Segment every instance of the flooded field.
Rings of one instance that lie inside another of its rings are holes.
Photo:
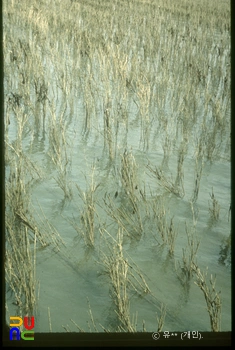
[[[12,0],[3,2],[4,38],[5,143],[6,211],[6,320],[12,315],[35,315],[35,332],[91,332],[220,331],[231,331],[231,251],[230,102],[230,1],[201,1],[168,0],[132,1]]]

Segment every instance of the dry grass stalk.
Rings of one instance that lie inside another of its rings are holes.
[[[127,289],[128,281],[128,277],[127,275],[129,266],[126,260],[124,259],[122,251],[122,239],[121,234],[119,229],[118,238],[118,244],[115,248],[113,258],[110,259],[109,264],[109,272],[113,287],[114,291],[114,301],[117,307],[116,313],[123,326],[126,331],[133,332],[134,330],[130,320],[130,304]]]
[[[7,283],[14,295],[15,303],[18,307],[19,312],[27,313],[32,315],[35,310],[36,304],[36,242],[38,239],[38,231],[33,229],[26,217],[29,207],[29,183],[26,183],[27,167],[23,170],[24,164],[23,159],[20,155],[22,150],[19,147],[19,154],[15,153],[18,159],[15,168],[11,165],[9,180],[6,185],[6,258],[5,262],[6,280]],[[33,232],[34,236],[34,247],[32,247],[29,240],[29,230]],[[19,135],[19,144],[21,144],[21,135]]]
[[[132,152],[128,152],[126,149],[123,154],[122,156],[121,154],[121,179],[122,187],[124,190],[128,198],[132,208],[133,214],[136,214],[138,222],[139,228],[140,233],[143,232],[143,225],[140,211],[139,202],[139,198],[136,194],[140,192],[136,190],[138,190],[137,174],[137,167],[134,156],[133,157]]]
[[[20,149],[18,150],[16,150],[16,148],[8,142],[5,140],[6,145],[12,150],[17,157],[17,158],[22,165],[22,166],[25,166],[31,175],[34,180],[35,172],[40,180],[41,179],[43,178],[43,174],[40,168],[33,163]],[[14,158],[9,155],[8,161],[10,166],[11,164],[12,166],[13,159]],[[11,167],[12,170],[14,167]],[[16,170],[18,168],[16,167],[15,167]],[[25,162],[25,165],[23,165],[24,164]],[[9,179],[10,181],[10,178]]]
[[[39,214],[39,210],[37,209],[33,208],[38,217],[38,223],[34,222],[33,218],[32,220],[32,227],[39,227],[38,231],[43,238],[44,241],[46,242],[46,246],[50,245],[55,249],[59,251],[62,247],[66,247],[64,240],[62,238],[54,226],[50,223],[43,210],[39,202],[38,203],[39,209],[40,209],[41,215]],[[42,247],[45,247],[45,245],[42,245]]]
[[[65,165],[64,169],[61,169],[61,167],[58,171],[58,174],[56,178],[54,178],[57,183],[62,190],[63,190],[64,194],[64,198],[69,199],[69,200],[72,199],[72,190],[70,184],[68,183],[67,170]]]
[[[175,182],[175,188],[178,188],[177,192],[180,193],[180,197],[183,198],[185,193],[184,190],[183,178],[184,178],[183,168],[183,164],[187,151],[187,143],[184,141],[182,141],[180,147],[178,155],[177,172],[177,174]]]
[[[121,323],[119,330],[123,331],[134,332],[136,331],[135,326],[130,318],[130,306],[129,295],[128,291],[130,287],[134,289],[134,291],[138,293],[146,293],[151,292],[145,281],[143,276],[139,270],[135,268],[135,264],[130,264],[123,254],[123,233],[121,229],[119,229],[117,235],[117,239],[114,239],[105,229],[102,233],[106,233],[115,243],[112,248],[110,245],[109,248],[111,251],[111,255],[109,256],[104,255],[103,262],[102,264],[106,267],[106,271],[110,277],[112,283],[113,291],[113,296],[115,304],[117,308],[116,312]]]
[[[183,251],[182,261],[183,263],[181,266],[180,262],[178,267],[176,267],[176,272],[178,277],[183,285],[185,285],[189,282],[192,277],[194,271],[194,267],[196,256],[200,243],[197,239],[194,238],[194,234],[193,230],[189,231],[187,224],[185,224],[185,228],[187,236],[188,243],[187,247],[182,249]],[[180,270],[180,274],[178,273],[178,269]]]
[[[95,209],[93,196],[91,191],[86,193],[84,193],[84,200],[85,206],[83,212],[81,216],[81,221],[84,227],[85,233],[84,233],[86,240],[86,244],[89,246],[94,246],[94,223]]]
[[[28,211],[29,201],[29,186],[26,186],[24,182],[22,181],[21,176],[21,168],[16,168],[16,172],[11,172],[9,179],[9,180],[6,184],[6,197],[7,209],[8,213],[12,216],[12,223],[14,223],[17,218],[17,213],[23,213]]]
[[[157,316],[159,315],[156,315],[158,324],[158,327],[157,332],[162,332],[162,329],[164,324],[166,313],[166,305],[162,304],[161,307],[160,313],[160,317]]]
[[[168,167],[169,159],[171,148],[171,139],[167,133],[166,134],[164,138],[165,139],[163,144],[162,145],[163,150],[164,154],[161,166],[161,168]]]
[[[209,211],[212,221],[213,222],[218,221],[219,217],[220,210],[220,206],[218,202],[215,197],[213,190],[213,187],[212,189],[212,193],[210,194],[212,207],[210,205],[209,207]]]
[[[104,136],[105,144],[107,141],[109,150],[109,156],[110,160],[113,160],[114,156],[113,143],[114,138],[113,134],[113,130],[112,130],[114,122],[112,117],[111,116],[111,104],[109,100],[104,107]]]
[[[159,183],[163,188],[169,192],[174,194],[179,197],[185,196],[184,195],[184,194],[173,182],[167,178],[162,170],[157,168],[156,166],[155,170],[149,163],[146,168],[150,170],[150,171],[157,179]]]
[[[148,150],[149,148],[149,141],[150,127],[151,125],[149,115],[150,100],[151,94],[151,88],[147,78],[146,77],[142,77],[138,82],[137,91],[136,93],[138,97],[139,101],[139,106],[141,117],[142,140],[144,150]],[[143,83],[144,79],[146,81]]]
[[[32,251],[29,241],[28,236],[28,232],[27,227],[19,228],[18,232],[12,229],[10,222],[6,222],[7,234],[7,239],[6,260],[5,265],[6,277],[6,281],[14,294],[15,300],[15,305],[25,314],[33,315],[36,305],[36,265],[35,267],[36,259],[36,247],[34,244],[34,250]],[[36,234],[35,239],[36,241]]]
[[[91,308],[88,297],[87,300],[89,312],[90,318],[91,318],[92,324],[96,332],[98,332],[98,330],[95,324]]]
[[[64,326],[63,324],[62,326],[65,330],[67,333],[71,333],[71,328],[70,330],[69,325]]]
[[[88,311],[92,324],[94,328],[94,330],[92,330],[90,325],[88,321],[87,322],[88,327],[90,332],[94,333],[95,332],[99,332],[99,331],[95,323],[91,308],[88,297],[87,299],[88,307],[89,311]],[[79,331],[79,332],[83,333],[85,332],[74,320],[70,319],[70,320],[76,327]],[[103,325],[99,323],[99,325],[103,330],[104,332],[108,333],[110,332],[109,329],[105,328]],[[65,326],[64,329],[66,329]]]
[[[131,198],[135,198],[135,195],[134,195],[137,184],[137,167],[134,156],[133,157],[132,152],[128,152],[126,149],[123,154],[122,156],[121,154],[121,180],[122,186],[126,194]]]
[[[204,155],[205,151],[204,138],[203,136],[197,141],[197,145],[195,161],[195,180],[193,194],[191,200],[192,203],[195,203],[197,201],[198,197],[199,190],[201,177],[204,164]],[[203,130],[202,135],[204,135],[204,131]]]
[[[66,131],[65,115],[66,111],[66,105],[64,105],[59,116],[57,116],[56,107],[52,106],[50,109],[50,113],[49,136],[49,141],[50,147],[49,154],[54,164],[59,166],[61,172],[66,174],[66,167],[68,163],[67,146],[68,141],[65,133]]]
[[[84,330],[80,328],[74,320],[70,319],[73,324],[78,328],[79,332],[83,332],[81,333],[86,332]]]
[[[29,229],[30,229],[31,233],[32,231],[34,235],[35,236],[42,246],[43,247],[45,247],[49,245],[49,244],[46,240],[43,234],[40,233],[37,227],[34,223],[29,221],[27,217],[21,212],[16,212],[17,217],[23,225]]]
[[[95,193],[100,184],[96,185],[94,181],[94,174],[95,168],[93,168],[92,171],[91,177],[91,181],[88,185],[88,189],[84,192],[80,189],[78,185],[76,184],[77,190],[78,188],[79,195],[82,200],[84,204],[84,207],[81,216],[81,220],[83,227],[82,233],[85,239],[86,244],[90,247],[94,247],[94,242],[95,216],[96,211],[95,208]]]
[[[126,232],[127,236],[131,237],[132,238],[139,239],[141,236],[140,228],[133,215],[133,213],[129,213],[126,209],[122,207],[118,208],[111,198],[110,196],[105,196],[104,200],[105,206],[105,210],[110,217],[118,224],[118,226],[122,228],[124,232]]]
[[[194,189],[191,201],[194,203],[197,201],[199,191],[201,176],[202,176],[203,162],[202,160],[198,159],[196,159],[195,166],[195,178]]]
[[[48,316],[49,324],[49,328],[50,332],[52,332],[52,328],[51,319],[50,309],[48,306]]]
[[[167,228],[166,215],[165,217],[166,212],[164,207],[161,207],[161,209],[157,214],[157,227],[163,242],[163,243],[167,243],[167,238],[166,231],[167,233]]]
[[[155,200],[150,203],[151,208],[153,213],[153,217],[154,223],[156,220],[156,225],[158,233],[159,233],[162,240],[163,244],[167,245],[170,255],[174,255],[175,241],[177,236],[177,232],[174,226],[173,221],[173,216],[170,220],[170,223],[168,224],[167,216],[165,206],[163,201],[159,198],[157,201]]]
[[[167,241],[169,252],[172,256],[174,253],[175,245],[175,241],[177,236],[177,232],[174,227],[173,222],[173,218],[171,218],[170,224],[167,229]]]
[[[196,264],[193,264],[193,269],[196,274],[197,278],[197,280],[195,283],[202,291],[204,295],[206,302],[207,306],[207,310],[209,314],[211,327],[211,331],[214,332],[218,332],[220,331],[221,323],[221,305],[222,307],[221,301],[220,292],[216,292],[215,288],[216,278],[213,279],[212,275],[211,274],[210,281],[210,288],[206,280],[207,271],[206,273],[202,273],[199,268]]]
[[[194,204],[191,200],[190,203],[192,213],[193,225],[195,229],[197,223],[198,217],[198,213],[199,211],[195,202]]]

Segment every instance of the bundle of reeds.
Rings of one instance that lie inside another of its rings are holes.
[[[202,273],[199,268],[196,264],[193,264],[193,269],[196,274],[197,278],[196,282],[194,283],[202,290],[207,306],[207,310],[209,314],[211,327],[211,331],[214,332],[218,332],[220,331],[221,323],[221,299],[220,292],[216,292],[215,288],[216,278],[213,279],[212,275],[211,274],[210,281],[210,286],[212,287],[209,287],[206,280],[207,272],[206,273]]]
[[[132,213],[136,215],[138,222],[140,233],[143,232],[143,226],[140,208],[139,203],[140,203],[139,196],[139,187],[137,179],[137,165],[135,161],[135,159],[131,151],[129,153],[126,149],[123,154],[121,156],[121,172],[120,172],[122,188],[128,199],[128,206],[131,205],[131,207]]]
[[[95,223],[95,216],[96,212],[95,205],[95,193],[100,184],[96,184],[94,178],[95,167],[92,167],[91,181],[87,181],[87,189],[86,191],[82,191],[78,185],[76,183],[77,190],[78,188],[79,195],[83,202],[84,206],[81,215],[81,222],[83,227],[81,231],[84,238],[87,246],[92,247],[94,247],[95,235],[94,237]]]
[[[212,222],[214,222],[218,221],[220,212],[220,206],[218,200],[216,200],[213,190],[213,187],[212,189],[212,193],[210,193],[211,201],[212,202],[209,204],[209,211]],[[211,203],[212,205],[213,206],[210,206]]]
[[[181,249],[183,250],[182,260],[182,264],[178,263],[178,266],[175,265],[176,269],[176,273],[179,279],[184,286],[188,285],[193,275],[194,270],[194,266],[196,262],[196,256],[200,243],[200,242],[195,236],[195,227],[190,229],[189,228],[187,224],[185,222],[185,229],[188,243],[186,247],[186,248]]]
[[[150,293],[150,290],[142,274],[137,267],[133,262],[129,262],[127,257],[124,256],[123,241],[123,230],[119,227],[117,234],[117,238],[115,239],[111,236],[107,230],[103,230],[102,235],[104,233],[110,237],[114,243],[113,245],[109,245],[110,255],[103,254],[102,264],[105,268],[105,271],[108,275],[111,281],[112,285],[112,296],[117,309],[116,310],[117,315],[120,322],[119,331],[136,332],[135,323],[131,322],[130,311],[130,305],[129,292],[131,289],[141,295],[143,294]]]

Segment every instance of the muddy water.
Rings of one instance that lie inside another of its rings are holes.
[[[55,226],[66,244],[66,253],[53,251],[49,247],[37,252],[37,278],[40,282],[39,295],[35,331],[47,332],[49,328],[48,317],[48,307],[50,308],[52,327],[53,331],[64,331],[61,325],[68,326],[73,332],[78,330],[71,320],[75,321],[82,329],[88,330],[87,321],[91,323],[88,311],[87,297],[90,303],[95,322],[108,328],[115,327],[116,319],[113,313],[114,305],[110,297],[110,282],[107,276],[102,274],[102,252],[107,252],[104,241],[100,234],[98,229],[101,224],[96,221],[95,239],[95,251],[87,250],[83,239],[78,237],[77,233],[67,220],[74,218],[79,226],[81,218],[80,210],[82,205],[74,184],[78,184],[82,190],[86,190],[86,183],[83,173],[89,174],[92,161],[96,160],[96,182],[101,184],[101,189],[97,196],[97,202],[102,203],[103,194],[108,193],[113,197],[119,185],[114,175],[113,167],[103,155],[103,147],[98,147],[99,141],[94,147],[91,143],[81,145],[74,143],[74,150],[78,150],[73,155],[73,163],[70,175],[68,179],[72,184],[73,200],[64,200],[63,193],[53,178],[55,172],[52,166],[48,166],[48,162],[39,140],[34,146],[32,156],[35,161],[43,166],[45,179],[33,189],[32,198],[32,207],[37,211],[39,202],[51,223]],[[142,319],[148,331],[154,331],[156,327],[156,312],[159,312],[159,303],[165,303],[167,307],[167,314],[163,330],[191,330],[210,331],[210,324],[205,301],[202,293],[198,287],[192,282],[188,291],[180,283],[175,272],[175,263],[182,262],[182,250],[187,244],[187,237],[185,231],[185,222],[192,224],[192,214],[189,202],[194,181],[194,174],[190,169],[194,168],[194,161],[190,158],[185,160],[184,167],[185,171],[184,182],[186,196],[182,199],[168,193],[164,195],[166,207],[174,218],[178,234],[176,241],[174,257],[169,257],[167,247],[159,246],[156,240],[157,233],[153,226],[148,233],[148,225],[138,243],[124,238],[124,251],[138,266],[151,290],[151,295],[143,296],[131,295],[131,314],[138,314],[137,329],[142,330]],[[220,246],[223,238],[228,236],[230,232],[230,224],[228,220],[228,212],[230,200],[230,163],[222,161],[204,165],[197,204],[198,212],[198,219],[196,230],[200,245],[197,255],[197,261],[200,268],[204,271],[208,266],[208,275],[217,274],[216,290],[221,290],[222,302],[222,309],[221,330],[231,330],[231,290],[230,269],[219,263]],[[147,175],[146,167],[146,153],[137,150],[133,150],[140,172],[139,183],[145,182],[146,189],[149,185],[153,194],[158,188],[155,179]],[[221,207],[220,218],[217,224],[211,227],[208,209],[208,203],[212,187]],[[163,154],[149,153],[149,159],[157,164],[161,164]],[[169,162],[169,166],[176,164],[176,160],[173,155]],[[105,221],[105,213],[100,210],[101,222]],[[119,194],[116,199],[117,203],[121,203],[121,199]]]
[[[75,321],[82,329],[89,331],[87,321],[91,324],[87,300],[89,300],[95,323],[110,329],[116,325],[116,319],[113,311],[115,307],[110,297],[111,287],[108,277],[102,274],[102,252],[108,252],[105,243],[99,232],[99,228],[107,219],[111,224],[111,232],[115,233],[115,226],[103,211],[97,208],[100,216],[100,224],[96,219],[95,240],[95,250],[88,252],[83,240],[69,223],[68,219],[75,218],[78,225],[80,224],[82,203],[79,197],[75,184],[79,185],[82,190],[86,190],[86,180],[84,174],[90,174],[92,165],[95,161],[95,182],[101,184],[96,199],[102,205],[104,193],[109,194],[114,199],[115,192],[120,190],[120,184],[114,173],[121,167],[119,162],[110,163],[99,138],[95,143],[93,138],[87,142],[75,137],[71,148],[71,170],[67,179],[71,186],[73,198],[64,200],[63,192],[54,179],[56,171],[45,152],[48,146],[46,140],[42,146],[43,140],[39,137],[32,142],[33,147],[25,144],[25,148],[31,150],[32,159],[42,168],[44,180],[34,186],[31,198],[35,212],[40,211],[38,204],[39,202],[49,221],[56,227],[67,247],[62,253],[53,251],[49,247],[37,252],[37,278],[40,282],[35,331],[44,332],[49,331],[48,314],[48,307],[50,308],[52,327],[53,331],[64,331],[63,325],[74,331],[79,331],[70,319]],[[130,295],[131,315],[138,313],[137,329],[142,330],[142,319],[148,331],[157,330],[156,316],[161,302],[167,305],[167,314],[163,330],[191,330],[210,331],[210,324],[205,302],[202,292],[192,281],[187,292],[175,274],[175,264],[182,263],[182,248],[187,247],[187,237],[185,231],[185,222],[192,226],[192,213],[189,201],[192,195],[195,161],[190,157],[186,157],[184,165],[184,181],[185,197],[180,198],[168,193],[164,193],[165,206],[174,219],[178,234],[176,241],[174,257],[169,256],[167,247],[158,245],[156,228],[145,226],[144,233],[137,243],[124,238],[124,252],[138,265],[152,293],[146,296]],[[204,164],[197,203],[198,217],[196,228],[196,235],[200,241],[196,259],[201,270],[208,268],[208,276],[216,274],[216,290],[221,291],[222,307],[221,331],[231,330],[231,288],[230,269],[219,263],[221,241],[230,234],[230,224],[227,219],[230,201],[230,162],[220,160]],[[163,152],[159,144],[156,152],[147,153],[139,150],[139,127],[129,129],[130,144],[138,166],[138,180],[141,188],[145,184],[147,196],[151,197],[148,187],[156,195],[159,189],[156,179],[147,174],[146,165],[148,160],[157,165],[162,164]],[[216,225],[211,225],[208,209],[212,188],[221,207],[220,218]],[[168,172],[175,174],[177,159],[173,152],[168,161]],[[72,128],[78,130],[79,124],[72,127],[68,133],[70,140],[74,138]],[[117,205],[123,201],[120,193],[116,199]],[[13,123],[10,135],[13,140],[15,136]]]

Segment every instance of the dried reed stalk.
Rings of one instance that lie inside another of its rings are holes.
[[[133,157],[132,152],[128,152],[126,149],[123,154],[122,156],[121,154],[121,179],[122,187],[130,202],[133,213],[134,214],[136,214],[138,222],[139,228],[139,233],[143,232],[143,226],[142,219],[140,211],[139,202],[139,198],[137,195],[138,191],[137,172],[137,167],[134,156]]]
[[[187,236],[187,240],[188,242],[187,247],[182,249],[183,251],[182,261],[183,263],[181,266],[180,262],[178,267],[176,267],[176,272],[178,277],[183,285],[189,284],[188,283],[192,277],[194,271],[194,267],[196,256],[200,243],[194,236],[194,233],[191,228],[190,232],[187,224],[185,224],[185,228]],[[178,270],[179,269],[181,273],[179,275]]]
[[[164,324],[166,313],[166,305],[162,304],[161,307],[160,313],[160,317],[157,316],[159,315],[156,315],[158,324],[158,327],[157,332],[162,332],[162,329]]]
[[[50,309],[48,306],[48,313],[49,327],[50,332],[52,332],[52,327],[51,318]]]
[[[208,286],[206,279],[207,271],[206,273],[202,273],[199,268],[196,264],[193,264],[193,269],[196,274],[197,280],[195,283],[202,291],[204,295],[206,302],[207,306],[207,310],[209,314],[211,327],[211,331],[214,332],[219,332],[221,327],[221,305],[222,307],[221,301],[220,292],[216,292],[215,288],[216,278],[213,279],[212,275],[211,274],[210,281],[210,285],[211,287]]]
[[[212,189],[212,193],[210,194],[212,207],[209,205],[209,211],[212,221],[213,222],[219,221],[217,220],[219,219],[220,207],[219,203],[216,199],[213,191],[213,187]]]
[[[84,192],[80,189],[78,185],[76,184],[77,190],[78,188],[79,195],[82,200],[84,204],[84,207],[81,216],[81,220],[83,227],[82,233],[85,239],[86,244],[90,247],[94,247],[94,242],[95,236],[94,238],[95,220],[95,212],[96,214],[95,205],[95,193],[100,184],[96,185],[94,181],[94,174],[95,168],[93,168],[91,176],[91,180],[88,184],[88,189]]]
[[[157,179],[160,185],[166,190],[174,194],[179,197],[185,196],[184,195],[181,190],[180,190],[178,186],[175,185],[172,181],[167,178],[162,170],[157,168],[156,166],[155,170],[149,163],[146,168],[150,170],[150,171]]]
[[[136,331],[135,327],[133,323],[130,318],[130,306],[129,295],[128,291],[130,287],[137,293],[146,293],[151,292],[145,281],[143,276],[140,271],[135,268],[135,264],[130,264],[123,254],[123,233],[122,229],[119,229],[117,235],[117,239],[115,239],[105,230],[102,232],[105,233],[116,243],[112,246],[113,247],[109,246],[111,253],[110,257],[104,254],[102,265],[104,265],[112,283],[113,293],[114,302],[117,308],[116,313],[121,324],[118,330],[132,332]]]

